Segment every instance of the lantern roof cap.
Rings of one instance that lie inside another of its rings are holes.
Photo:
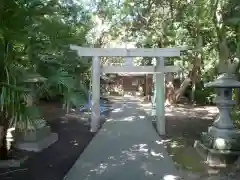
[[[236,88],[240,87],[240,82],[236,80],[236,78],[232,75],[227,73],[223,73],[225,74],[222,74],[215,80],[211,82],[205,84],[204,86],[207,87],[222,88]]]

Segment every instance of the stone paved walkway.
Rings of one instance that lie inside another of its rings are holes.
[[[175,180],[179,174],[175,167],[172,160],[167,153],[161,140],[161,139],[155,131],[150,121],[147,117],[147,108],[139,105],[139,101],[129,97],[125,97],[121,102],[114,104],[114,110],[102,128],[85,150],[67,174],[64,180],[162,180]]]

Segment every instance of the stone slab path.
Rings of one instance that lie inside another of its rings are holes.
[[[130,97],[125,97],[114,105],[114,109],[102,128],[87,147],[67,174],[64,180],[163,180],[176,180],[179,175],[172,160],[165,149],[162,141],[154,129],[151,121],[147,116],[147,108],[140,105],[138,100]]]

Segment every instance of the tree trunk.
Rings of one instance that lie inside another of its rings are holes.
[[[190,100],[193,104],[195,100],[195,89],[196,91],[195,87],[196,89],[196,84],[198,79],[197,68],[194,68],[192,72],[191,80],[192,84],[191,93],[191,98]]]
[[[174,77],[172,73],[167,73],[166,76],[165,92],[165,105],[167,106],[172,104],[175,102],[174,98],[175,100],[175,95],[174,91],[175,91],[174,83],[173,80],[174,82]]]
[[[4,160],[8,159],[8,155],[7,142],[6,140],[7,132],[6,128],[4,126],[0,126],[0,160]]]
[[[146,90],[146,95],[147,97],[149,93],[148,90],[148,75],[145,76],[146,80],[145,88]]]
[[[174,103],[175,103],[175,97],[174,86],[172,82],[168,82],[165,86],[165,105],[168,106]]]
[[[8,118],[5,117],[6,111],[3,109],[0,115],[0,160],[4,160],[8,159],[8,155],[7,140],[7,135],[8,123],[8,121],[9,123]]]
[[[185,92],[185,91],[190,84],[191,83],[191,79],[190,78],[186,78],[182,83],[180,87],[176,90],[175,89],[174,85],[173,80],[168,81],[165,87],[165,105],[170,105],[174,104],[182,97]]]
[[[149,93],[148,89],[149,91],[148,86],[148,75],[145,75],[144,78],[144,96],[147,101],[148,99]]]
[[[239,89],[237,88],[234,89],[235,97],[236,105],[239,105]]]
[[[186,78],[181,85],[179,89],[175,91],[175,103],[178,99],[179,101],[179,99],[184,93],[187,88],[190,84],[191,80],[190,78]]]

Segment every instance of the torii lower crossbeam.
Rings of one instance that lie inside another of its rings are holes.
[[[131,67],[123,66],[102,66],[101,68],[101,72],[106,73],[126,73],[133,72],[137,74],[156,74],[166,72],[176,72],[180,70],[180,68],[175,66],[165,66],[161,67],[157,70],[156,71],[156,67],[152,66],[129,66]]]

